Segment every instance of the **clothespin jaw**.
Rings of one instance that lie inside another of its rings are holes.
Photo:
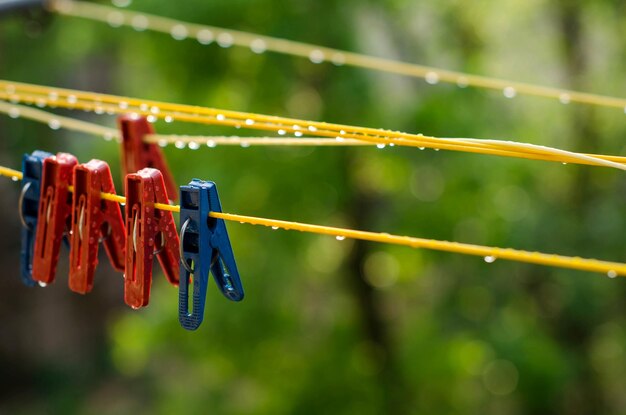
[[[158,169],[146,168],[134,173],[128,174],[125,181],[126,201],[126,253],[125,276],[125,302],[131,307],[136,309],[148,305],[152,280],[153,257],[156,255],[168,281],[174,285],[178,285],[179,279],[179,241],[173,216],[170,211],[155,209],[154,203],[168,203],[168,196],[162,174]]]
[[[224,296],[233,301],[242,301],[244,293],[225,223],[222,219],[210,218],[209,212],[223,212],[215,183],[194,179],[186,186],[181,186],[181,210],[180,215],[181,231],[180,235],[181,243],[181,263],[180,268],[181,278],[179,286],[179,320],[184,329],[193,330],[198,328],[203,320],[209,271],[211,272],[216,283]],[[193,277],[193,310],[189,312],[189,285]]]
[[[69,286],[72,291],[83,294],[90,292],[93,286],[94,275],[98,260],[98,251],[100,242],[104,243],[105,250],[114,269],[124,271],[125,237],[125,230],[120,206],[117,202],[101,199],[101,193],[116,193],[108,163],[98,160],[92,160],[87,163],[75,166],[73,175],[74,189],[72,208],[72,213]]]
[[[137,172],[144,168],[153,168],[161,171],[168,195],[175,201],[178,194],[178,188],[169,169],[165,158],[160,148],[155,143],[148,143],[144,141],[146,135],[154,134],[154,130],[152,126],[145,116],[139,116],[135,114],[127,114],[119,117],[118,122],[121,133],[122,141],[122,161],[123,175]]]
[[[22,172],[23,174],[21,194],[19,199],[18,210],[23,227],[21,233],[20,271],[22,282],[28,286],[35,286],[36,282],[32,277],[33,257],[34,246],[40,198],[40,185],[42,173],[42,165],[44,160],[53,155],[49,153],[41,151],[34,151],[31,155],[25,154],[22,160]]]
[[[33,279],[44,285],[50,284],[54,281],[60,250],[61,242],[71,226],[72,196],[67,187],[73,184],[73,175],[74,167],[79,163],[73,155],[65,153],[59,153],[44,160],[41,184],[41,200],[39,205],[38,220],[34,249],[33,268]]]

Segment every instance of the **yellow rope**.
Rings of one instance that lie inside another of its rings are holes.
[[[335,236],[339,241],[348,238],[390,244],[401,245],[416,248],[420,248],[485,257],[486,262],[492,262],[497,259],[503,259],[534,264],[573,269],[607,274],[609,277],[626,276],[626,263],[621,263],[556,255],[503,248],[482,246],[462,243],[394,235],[310,224],[225,213],[210,212],[209,217],[249,224],[266,226],[274,229],[295,230],[303,232]],[[6,176],[17,180],[22,178],[22,173],[16,170],[0,166],[0,176]],[[125,204],[127,198],[115,194],[101,193],[103,199]],[[180,206],[156,203],[154,208],[174,212],[180,212]]]
[[[626,170],[626,157],[586,154],[582,154],[530,144],[498,140],[456,139],[435,137],[378,129],[311,121],[218,109],[160,102],[147,100],[20,83],[0,80],[0,100],[7,100],[13,103],[33,104],[42,107],[48,106],[93,111],[98,114],[111,114],[134,113],[147,116],[155,120],[159,118],[169,121],[177,120],[187,122],[240,127],[275,132],[281,135],[292,133],[297,137],[313,135],[332,138],[340,142],[347,140],[358,140],[379,145],[393,145],[450,150],[509,157],[603,166]],[[112,131],[99,128],[97,135],[110,135]],[[55,126],[61,126],[60,117],[57,117]],[[11,109],[4,105],[5,113]]]
[[[294,56],[305,57],[316,63],[327,61],[340,65],[347,65],[424,79],[431,84],[442,82],[455,84],[461,87],[469,86],[502,91],[507,98],[519,95],[535,96],[559,100],[563,103],[573,102],[591,105],[618,108],[623,109],[626,113],[626,99],[589,93],[579,92],[560,88],[548,87],[485,76],[481,76],[455,71],[391,60],[304,43],[212,26],[194,24],[149,14],[118,9],[93,3],[58,0],[52,0],[50,6],[52,10],[64,15],[78,17],[107,23],[114,27],[125,26],[133,27],[137,30],[151,30],[169,34],[178,39],[195,38],[202,43],[210,43],[214,40],[222,46],[234,45],[249,48],[258,53],[268,51]]]

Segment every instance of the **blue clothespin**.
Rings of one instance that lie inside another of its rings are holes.
[[[181,186],[180,190],[181,200],[180,221],[181,225],[180,236],[181,263],[180,268],[179,301],[179,320],[183,328],[193,331],[199,327],[203,320],[209,271],[210,270],[217,285],[225,297],[233,301],[243,300],[244,294],[231,245],[225,224],[223,220],[209,217],[209,212],[222,212],[221,206],[215,182],[193,179],[188,186]],[[189,284],[193,276],[193,309],[189,311]]]
[[[21,233],[20,270],[22,282],[28,286],[35,286],[36,284],[32,277],[33,252],[35,239],[40,196],[40,184],[42,176],[42,170],[43,160],[53,155],[43,151],[34,151],[31,155],[25,154],[22,161],[22,171],[23,175],[21,192],[18,204],[18,213],[23,227]]]

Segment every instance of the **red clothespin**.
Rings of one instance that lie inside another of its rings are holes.
[[[32,275],[33,279],[43,284],[51,284],[54,280],[60,251],[61,241],[71,225],[72,195],[67,187],[73,184],[73,169],[79,163],[73,155],[65,153],[59,153],[44,160],[41,187],[41,195],[38,216],[38,223],[35,242]]]
[[[178,196],[178,188],[169,169],[164,156],[160,148],[155,143],[146,143],[144,139],[146,135],[154,134],[154,130],[152,126],[148,121],[146,117],[133,114],[119,116],[118,121],[122,139],[122,167],[124,177],[128,174],[137,172],[144,168],[154,168],[160,170],[162,174],[167,192],[174,201]]]
[[[100,241],[104,244],[107,254],[113,267],[120,271],[124,271],[125,229],[120,206],[117,202],[101,199],[101,192],[108,193],[116,193],[108,163],[98,160],[92,160],[88,163],[77,165],[74,170],[74,192],[72,208],[72,219],[70,249],[70,268],[69,285],[71,290],[83,294],[88,293],[92,289],[95,269],[98,263],[98,252]]]
[[[179,284],[179,240],[176,226],[171,211],[155,209],[154,203],[168,203],[168,196],[161,171],[150,168],[144,168],[136,173],[128,174],[125,181],[126,201],[126,249],[125,302],[131,307],[136,309],[148,305],[152,278],[153,257],[155,253],[168,281],[175,286]]]

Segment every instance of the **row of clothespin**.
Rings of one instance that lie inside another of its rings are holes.
[[[184,328],[193,330],[199,327],[203,319],[209,271],[224,295],[232,301],[242,301],[244,294],[224,220],[209,217],[209,212],[222,212],[215,183],[196,179],[177,189],[160,149],[156,145],[145,143],[143,137],[154,132],[145,118],[131,115],[120,117],[126,201],[123,213],[119,203],[101,198],[101,193],[116,193],[108,163],[95,159],[81,165],[73,155],[66,153],[53,154],[37,151],[23,157],[23,180],[18,209],[22,223],[21,268],[22,281],[29,286],[45,286],[54,282],[62,244],[69,246],[69,289],[84,295],[92,291],[100,244],[103,245],[113,268],[124,273],[124,301],[135,310],[148,305],[152,280],[153,260],[156,256],[166,277],[171,284],[179,286],[179,321]],[[154,203],[166,203],[180,191],[180,230],[176,225],[171,211],[155,209]],[[191,309],[189,302],[189,285],[193,285]]]

